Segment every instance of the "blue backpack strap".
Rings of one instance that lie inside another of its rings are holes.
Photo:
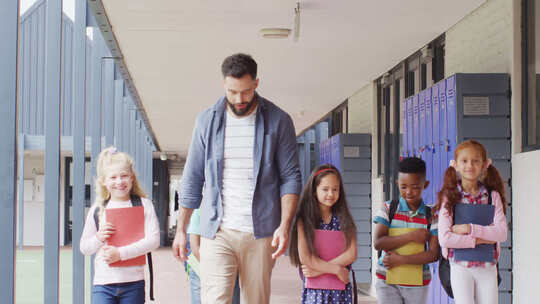
[[[356,280],[355,275],[355,273],[351,266],[350,270],[352,274],[353,288],[352,293],[353,291],[353,304],[358,304],[358,289]]]
[[[96,226],[96,231],[99,231],[99,208],[96,207],[94,210],[94,216],[93,214],[95,224]],[[106,199],[104,202],[104,206],[106,206],[108,203],[110,199]]]
[[[142,202],[141,198],[137,195],[130,195],[131,202],[133,207],[142,206]]]
[[[149,278],[150,282],[149,291],[149,296],[151,301],[154,301],[154,290],[153,285],[154,287],[153,270],[153,265],[151,252],[147,252],[147,261],[149,269]],[[142,206],[142,201],[140,196],[136,195],[131,195],[130,197],[133,208],[134,207]]]
[[[426,206],[426,218],[428,223],[427,226],[427,230],[430,231],[432,218],[432,210],[430,206]]]
[[[396,212],[399,204],[399,200],[392,200],[390,205],[388,217],[389,219],[389,228],[391,225],[391,223]],[[378,258],[380,258],[382,254],[382,251],[380,250],[376,253],[378,254]]]

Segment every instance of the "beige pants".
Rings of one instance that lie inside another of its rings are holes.
[[[200,265],[201,283],[201,304],[226,304],[231,303],[236,277],[239,273],[241,295],[241,303],[254,304],[269,304],[270,294],[271,273],[275,263],[271,256],[273,249],[271,245],[272,238],[255,239],[253,234],[234,230],[220,228],[216,234],[215,239],[201,238],[200,253],[201,261]]]

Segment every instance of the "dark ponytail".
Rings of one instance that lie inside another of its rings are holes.
[[[450,166],[446,170],[444,175],[443,184],[437,196],[437,202],[434,208],[434,212],[439,212],[442,206],[445,197],[447,200],[446,208],[451,216],[454,205],[460,202],[462,198],[460,191],[458,189],[458,183],[457,172],[454,167]]]
[[[490,164],[487,169],[487,172],[482,182],[489,190],[498,192],[500,196],[504,214],[506,214],[506,199],[504,183],[498,171],[494,166]]]

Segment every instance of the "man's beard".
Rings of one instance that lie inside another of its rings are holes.
[[[247,102],[243,102],[239,104],[246,105],[246,107],[242,109],[236,109],[234,105],[226,98],[225,99],[229,107],[236,116],[244,116],[251,111],[252,108],[254,107],[256,99],[256,93],[251,100]]]

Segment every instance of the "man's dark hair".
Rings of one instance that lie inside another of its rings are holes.
[[[221,67],[222,73],[224,78],[228,76],[235,78],[241,78],[248,73],[255,81],[257,74],[257,64],[253,58],[249,55],[240,53],[229,56],[223,62]]]
[[[402,159],[399,164],[399,172],[402,173],[407,173],[420,174],[424,176],[426,176],[426,166],[425,162],[421,159],[416,157],[408,157],[403,159]]]

